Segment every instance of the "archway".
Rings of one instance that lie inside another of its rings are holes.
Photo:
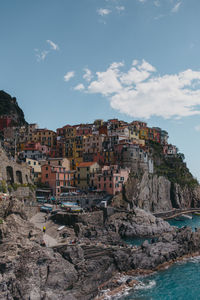
[[[11,166],[7,166],[6,168],[7,176],[7,183],[9,184],[13,184],[14,182],[13,172],[13,168]]]
[[[23,183],[22,179],[22,175],[21,171],[16,171],[16,177],[17,183],[23,184],[21,183]]]

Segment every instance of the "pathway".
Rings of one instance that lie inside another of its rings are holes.
[[[47,229],[48,232],[48,220],[46,223],[45,220],[46,213],[39,212],[31,218],[30,221],[32,223],[38,228],[42,230],[44,225]],[[56,240],[46,233],[44,234],[43,235],[43,240],[44,240],[47,247],[52,247],[57,245],[58,244]]]
[[[170,211],[158,213],[154,213],[152,214],[156,217],[160,217],[164,219],[165,220],[173,218],[179,216],[183,214],[193,213],[196,212],[200,213],[200,208],[190,208],[188,209],[174,209]]]

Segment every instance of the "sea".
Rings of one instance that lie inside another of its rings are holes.
[[[186,259],[180,262],[178,262],[167,268],[161,271],[152,274],[147,276],[141,276],[133,278],[140,283],[133,289],[127,290],[122,294],[109,299],[130,300],[195,300],[200,299],[200,256]],[[186,226],[190,226],[194,230],[196,228],[200,228],[200,216],[194,215],[192,219],[184,218],[180,220],[174,220],[176,219],[169,220],[170,225],[179,227]],[[138,245],[142,243],[145,239],[135,239],[133,240],[127,240],[128,243],[134,245]]]

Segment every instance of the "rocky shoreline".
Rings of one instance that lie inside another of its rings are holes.
[[[132,276],[150,273],[166,267],[180,259],[199,253],[200,249],[200,230],[194,232],[189,228],[183,228],[179,229],[171,226],[163,220],[156,218],[149,213],[136,209],[131,212],[114,214],[103,223],[99,222],[97,226],[94,225],[94,216],[99,214],[83,216],[84,223],[77,223],[67,231],[72,233],[77,238],[74,244],[64,242],[52,247],[42,247],[41,242],[43,238],[43,233],[28,221],[22,202],[13,199],[11,203],[0,203],[0,217],[3,221],[0,227],[0,299],[27,300],[49,299],[54,300],[60,299],[75,300],[103,299],[102,289],[110,289],[113,295],[127,288],[133,288],[136,283]],[[137,237],[137,235],[157,237],[157,242],[150,243],[146,240],[141,246],[135,247],[129,246],[121,238],[125,236]],[[116,278],[127,275],[127,281],[121,282]]]

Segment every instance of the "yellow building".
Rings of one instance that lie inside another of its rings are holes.
[[[70,165],[72,170],[76,169],[77,164],[81,163],[83,160],[83,137],[81,136],[75,136],[77,137],[66,138],[65,145],[65,155],[70,161]]]
[[[132,139],[139,139],[140,138],[139,131],[140,130],[134,130],[133,128],[129,128],[129,138]]]
[[[140,128],[139,135],[140,139],[147,140],[148,140],[148,127],[146,127],[141,129]]]
[[[38,142],[44,145],[51,147],[55,146],[56,142],[56,133],[54,131],[46,129],[36,129],[35,131],[29,134],[29,143],[30,141],[34,142]]]
[[[68,125],[63,127],[64,131],[64,134],[65,138],[69,138],[76,137],[76,127],[75,127]]]
[[[94,162],[83,162],[78,165],[76,171],[77,169],[77,185],[80,189],[87,190],[90,186],[90,181],[91,175],[95,174],[96,173],[100,170],[100,167],[98,163]]]
[[[41,178],[41,167],[40,162],[39,162],[36,160],[28,158],[26,158],[26,162],[31,168],[31,173],[32,179],[34,183],[38,182]]]

